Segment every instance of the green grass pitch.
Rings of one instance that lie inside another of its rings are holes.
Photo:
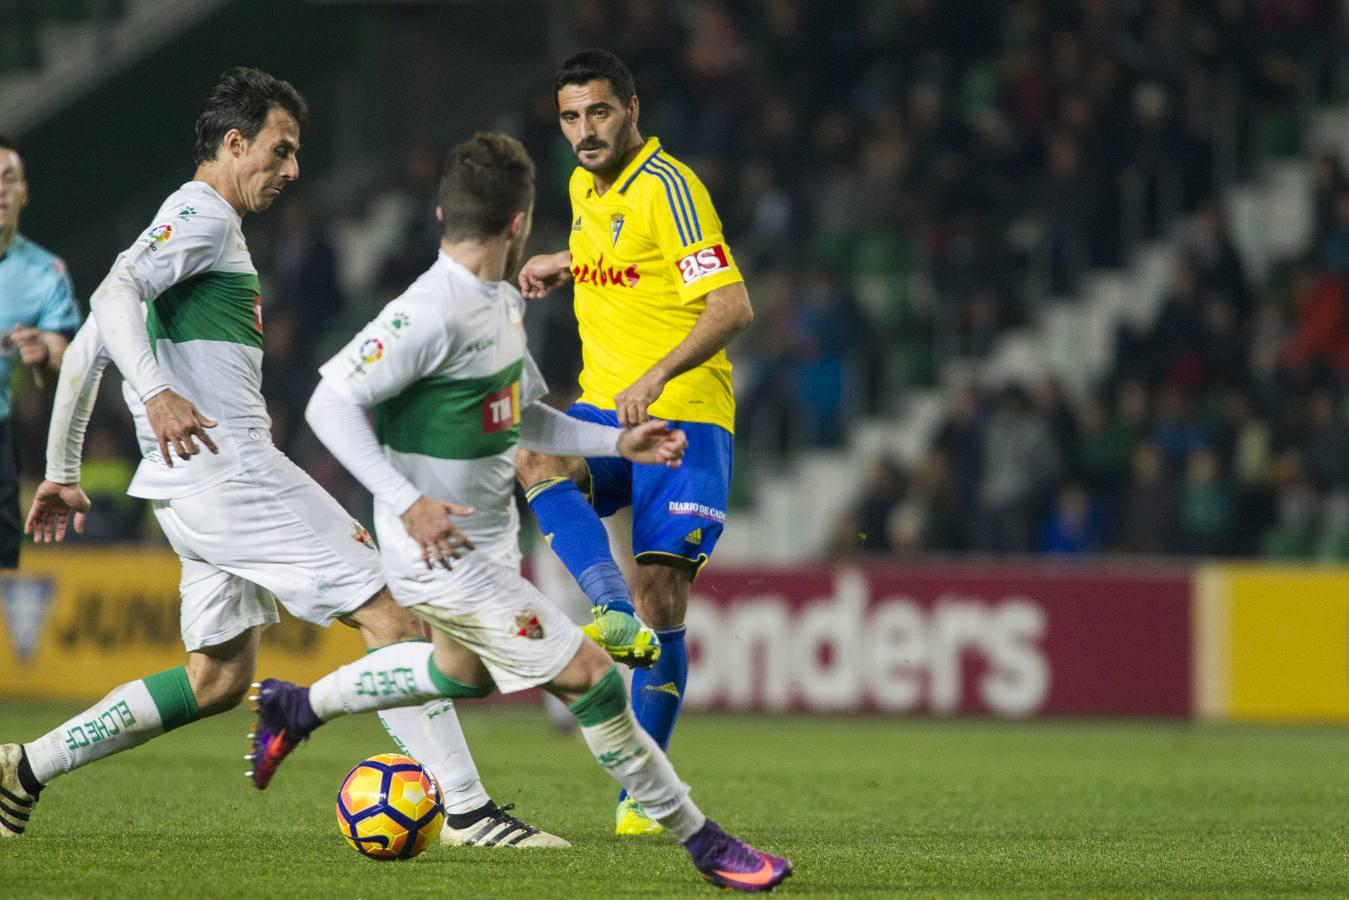
[[[688,715],[677,733],[674,761],[707,812],[759,846],[791,856],[798,871],[777,893],[783,896],[1239,896],[1304,895],[1349,896],[1349,732],[1340,729],[1217,727],[1151,722],[995,722]],[[332,805],[343,774],[361,757],[393,749],[373,715],[335,722],[288,761],[269,791],[256,793],[242,776],[247,713],[236,712],[197,724],[62,779],[45,794],[26,837],[0,843],[0,896],[29,897],[517,897],[539,898],[712,896],[671,838],[618,839],[610,833],[614,788],[578,740],[555,734],[539,711],[463,703],[460,711],[487,785],[499,803],[515,802],[521,817],[568,837],[576,846],[569,851],[431,850],[409,863],[379,863],[358,857],[339,837]],[[0,704],[0,737],[29,738],[77,710],[71,705]]]

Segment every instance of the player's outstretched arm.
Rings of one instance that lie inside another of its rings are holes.
[[[681,463],[687,444],[685,433],[678,429],[671,430],[667,422],[653,420],[634,428],[622,429],[577,419],[560,412],[536,400],[523,408],[520,426],[520,445],[528,450],[553,456],[608,457],[620,456],[636,463],[677,468]]]
[[[728,345],[730,341],[753,322],[753,312],[745,285],[739,282],[714,289],[706,295],[705,308],[686,337],[632,385],[615,395],[615,408],[620,424],[626,427],[647,422],[649,406],[657,400],[670,380],[702,364]]]
[[[526,299],[539,299],[571,279],[571,255],[569,249],[555,253],[536,255],[526,262],[520,271],[519,282],[522,296]]]
[[[92,503],[78,483],[62,484],[45,479],[38,487],[25,524],[25,534],[31,534],[35,543],[48,543],[64,541],[73,512],[73,525],[76,532],[83,533],[87,515]]]

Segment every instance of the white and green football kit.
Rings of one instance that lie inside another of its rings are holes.
[[[209,185],[193,181],[172,194],[160,209],[151,228],[119,258],[94,297],[94,312],[67,349],[56,394],[48,445],[47,480],[62,484],[78,484],[84,435],[104,368],[114,360],[125,376],[124,396],[134,415],[143,458],[129,493],[151,500],[162,528],[181,559],[182,638],[189,651],[219,645],[252,627],[277,622],[276,597],[298,618],[324,625],[370,600],[384,585],[377,552],[367,531],[350,517],[330,495],[271,444],[270,423],[261,392],[262,330],[258,281],[234,210]],[[183,667],[117,687],[94,707],[24,747],[41,783],[197,718],[199,710]],[[487,800],[451,704],[441,702],[383,712],[386,728],[438,776],[451,811],[476,808]],[[171,386],[218,425],[209,432],[221,452],[163,461],[143,403]],[[426,668],[432,651],[429,643],[397,643],[364,656],[368,668]]]
[[[575,655],[583,636],[570,619],[520,574],[519,519],[513,499],[516,447],[522,443],[549,452],[615,455],[619,429],[573,420],[538,403],[548,389],[526,349],[522,297],[510,283],[482,281],[443,252],[434,265],[320,369],[324,380],[311,403],[309,421],[320,438],[375,496],[375,521],[386,578],[394,597],[480,656],[503,693],[549,683]],[[399,517],[422,495],[472,506],[474,513],[455,522],[475,548],[450,569],[428,567],[418,544],[406,532]],[[375,446],[362,416],[344,418],[340,403],[324,402],[328,396],[372,412],[378,452],[362,456],[356,441],[361,434]]]
[[[377,554],[366,532],[330,495],[272,445],[269,418],[261,391],[263,334],[258,277],[243,237],[239,215],[207,184],[190,181],[168,197],[145,234],[117,259],[112,275],[145,300],[145,324],[160,377],[218,425],[209,431],[220,453],[202,452],[188,459],[163,460],[143,403],[159,391],[153,377],[128,375],[123,392],[134,417],[143,457],[128,493],[151,500],[160,525],[182,561],[182,635],[189,651],[220,643],[252,626],[277,622],[274,595],[298,618],[324,625],[364,604],[384,585]],[[112,347],[104,316],[96,309],[106,342]],[[119,367],[134,372],[140,359]]]

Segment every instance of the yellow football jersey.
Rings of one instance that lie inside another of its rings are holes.
[[[578,166],[569,183],[573,220],[570,243],[576,312],[583,346],[582,402],[613,410],[615,395],[630,386],[688,335],[705,306],[705,295],[717,288],[744,281],[723,239],[721,223],[705,187],[689,168],[662,151],[658,138],[651,138],[602,197],[595,192],[593,175]],[[653,417],[714,424],[734,431],[734,404],[730,364],[723,349],[701,365],[671,380],[649,411]]]

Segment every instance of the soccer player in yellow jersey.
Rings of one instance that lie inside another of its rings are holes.
[[[689,437],[682,468],[636,465],[621,460],[564,458],[519,451],[516,464],[527,498],[550,545],[592,601],[595,619],[585,631],[617,659],[640,667],[632,681],[632,702],[638,721],[663,749],[668,747],[688,678],[683,624],[692,580],[711,555],[724,524],[731,469],[734,416],[731,369],[723,348],[753,320],[749,298],[708,193],[692,170],[668,154],[657,137],[643,140],[639,132],[639,104],[630,70],[612,53],[592,49],[565,60],[554,82],[560,125],[579,162],[569,184],[573,222],[568,250],[534,257],[521,269],[520,284],[525,298],[538,298],[571,279],[583,351],[582,396],[568,413],[585,420],[629,427],[655,417],[677,424]],[[612,556],[600,519],[630,504],[633,510],[633,542],[638,575],[631,595]],[[620,796],[616,829],[618,834],[643,834],[661,830],[633,800]]]

